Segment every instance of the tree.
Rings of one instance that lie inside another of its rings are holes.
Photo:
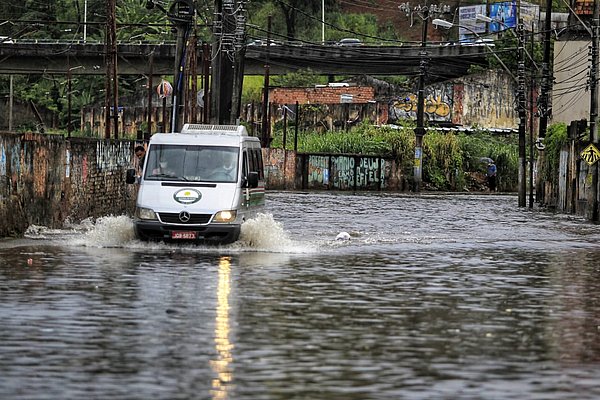
[[[300,6],[308,7],[310,11],[317,11],[321,2],[319,1],[313,1],[291,0],[286,1],[288,2],[281,1],[277,1],[278,4],[284,16],[287,29],[287,37],[290,41],[296,39],[296,22],[298,11]]]

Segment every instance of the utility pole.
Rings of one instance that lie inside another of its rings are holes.
[[[14,91],[13,76],[11,73],[9,83],[9,105],[8,114],[9,112],[8,119],[8,128],[9,132],[12,132],[13,128],[13,113]]]
[[[147,84],[148,82],[148,101],[147,128],[144,139],[149,140],[151,136],[152,132],[152,110],[153,88],[153,69],[154,51],[149,56],[149,68],[148,79]]]
[[[243,79],[243,60],[244,54],[242,50],[244,46],[242,42],[245,36],[245,10],[242,3],[235,0],[215,0],[215,18],[213,32],[214,36],[218,39],[213,47],[213,60],[212,64],[213,78],[211,82],[211,112],[210,119],[217,124],[230,124],[235,122],[239,115],[239,110],[241,87],[241,79]]]
[[[69,139],[71,137],[72,127],[72,120],[71,122],[72,117],[71,113],[72,103],[72,74],[70,64],[70,57],[67,57],[68,70],[67,73],[67,98],[68,102],[67,107],[68,110],[67,115],[67,135]]]
[[[538,110],[540,116],[539,123],[539,128],[538,141],[536,144],[537,150],[543,150],[543,143],[547,132],[548,118],[550,113],[549,104],[549,95],[552,80],[550,76],[550,71],[549,67],[551,51],[551,26],[552,0],[546,0],[546,10],[544,30],[544,41],[543,39],[544,48],[542,68],[542,76],[541,91],[539,99]]]
[[[424,92],[426,69],[427,70],[428,64],[426,48],[427,36],[427,31],[429,15],[429,11],[427,7],[424,12],[424,17],[422,21],[422,27],[421,50],[419,54],[420,58],[418,86],[418,97],[417,112],[416,127],[414,130],[415,136],[414,171],[413,169],[414,178],[413,187],[415,192],[420,192],[422,183],[422,154],[423,138],[425,134],[424,119],[424,101],[425,97]]]
[[[321,44],[324,45],[325,45],[325,0],[322,0],[322,8],[321,13],[322,11],[322,17],[321,21],[322,25],[322,34],[321,36],[322,40]]]
[[[598,72],[599,50],[598,46],[599,36],[600,12],[600,4],[599,0],[594,0],[594,5],[592,23],[592,36],[590,82],[590,139],[593,145],[598,147]],[[591,167],[592,180],[591,191],[592,199],[592,203],[590,208],[589,219],[594,222],[598,222],[598,163],[594,163]]]
[[[179,131],[180,114],[183,95],[183,84],[185,73],[186,58],[185,53],[186,42],[194,20],[195,14],[195,7],[192,0],[175,0],[170,6],[168,11],[159,3],[155,3],[154,0],[147,0],[146,7],[149,11],[156,7],[166,15],[175,28],[177,33],[176,50],[175,60],[174,64],[172,102],[172,110],[170,131],[175,132]],[[165,119],[163,118],[163,131],[167,132]],[[165,115],[165,98],[163,98],[163,116]]]
[[[526,207],[526,119],[525,76],[524,45],[523,35],[524,25],[519,12],[518,26],[517,24],[518,48],[518,92],[517,96],[518,100],[518,108],[519,124],[518,128],[519,154],[518,191],[518,207]]]
[[[268,17],[267,44],[267,48],[265,65],[263,95],[262,118],[262,138],[261,142],[263,147],[266,148],[270,147],[270,138],[269,115],[269,105],[270,67],[269,63],[270,43],[271,41],[270,36],[272,21],[272,17],[270,14]]]
[[[529,201],[528,205],[529,209],[533,209],[534,199],[534,142],[534,95],[536,79],[534,61],[530,59],[530,76],[529,83],[530,81],[529,94],[529,172]],[[530,45],[531,54],[534,54],[534,32],[532,27],[529,43]]]
[[[116,62],[117,49],[116,44],[116,17],[115,19],[116,5],[115,0],[106,0],[107,10],[106,33],[105,47],[106,65],[105,94],[105,139],[110,139],[111,135],[111,106],[115,115],[114,134],[116,140],[118,136],[118,111],[116,105],[117,102]]]
[[[427,53],[426,49],[427,45],[427,31],[429,18],[433,18],[437,14],[446,13],[450,11],[450,6],[446,5],[426,5],[424,6],[418,5],[412,10],[409,3],[403,3],[398,8],[412,18],[413,13],[416,13],[422,21],[422,34],[421,43],[419,76],[417,92],[418,96],[416,126],[414,130],[415,134],[415,154],[413,170],[413,188],[414,192],[420,192],[422,183],[422,178],[423,138],[425,134],[424,118],[425,98],[425,84],[426,74],[428,67]]]
[[[170,21],[175,27],[177,32],[176,51],[176,56],[174,68],[174,81],[172,99],[172,111],[171,132],[178,132],[180,123],[181,105],[183,102],[183,85],[185,73],[186,57],[185,51],[187,39],[190,32],[195,14],[195,8],[192,0],[176,0],[171,6],[167,15]]]
[[[538,151],[538,160],[543,159],[545,146],[544,142],[547,131],[548,120],[551,108],[549,102],[549,95],[552,85],[552,80],[550,70],[551,42],[552,0],[546,0],[546,10],[544,28],[542,74],[540,93],[538,104],[539,122],[538,133],[538,137],[534,145]],[[536,182],[536,197],[538,202],[542,202],[544,194],[540,182]]]

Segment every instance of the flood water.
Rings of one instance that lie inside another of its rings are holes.
[[[0,399],[545,399],[600,399],[600,227],[580,218],[518,208],[516,196],[488,195],[419,195],[269,192],[266,214],[244,225],[241,242],[221,247],[200,247],[136,242],[129,217],[111,216],[57,230],[32,226],[24,239],[0,241]],[[349,232],[351,240],[335,240],[341,231]]]

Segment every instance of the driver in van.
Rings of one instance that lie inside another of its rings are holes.
[[[218,151],[220,152],[212,154],[206,159],[207,171],[207,178],[213,180],[224,180],[229,181],[234,179],[233,172],[235,166],[235,162],[234,155],[230,153],[226,152]]]

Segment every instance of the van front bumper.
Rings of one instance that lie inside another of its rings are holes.
[[[135,220],[134,224],[135,235],[139,240],[147,241],[182,242],[180,241],[209,243],[222,244],[234,243],[240,237],[241,226],[236,224],[219,224],[197,225],[187,225],[183,226],[177,225],[169,225],[156,221]],[[193,239],[173,239],[173,232],[195,232],[197,238]]]

